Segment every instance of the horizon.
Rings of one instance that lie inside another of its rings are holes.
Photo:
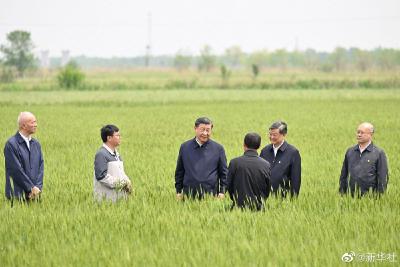
[[[69,51],[71,57],[81,56],[105,58],[129,58],[149,55],[153,56],[174,55],[181,51],[185,54],[196,55],[204,45],[209,45],[212,49],[213,54],[220,55],[228,48],[238,46],[246,53],[263,50],[274,51],[278,49],[303,51],[308,48],[321,52],[331,52],[337,47],[349,48],[354,47],[364,50],[372,50],[379,47],[394,49],[400,49],[400,37],[397,31],[400,27],[400,1],[392,0],[354,0],[329,2],[314,0],[295,2],[284,0],[280,2],[255,0],[246,1],[240,0],[233,1],[223,0],[215,2],[210,0],[198,1],[182,1],[173,0],[166,2],[150,0],[145,3],[123,0],[112,1],[108,0],[98,1],[89,0],[82,2],[77,0],[65,1],[36,0],[30,1],[17,0],[5,2],[0,12],[0,45],[6,41],[6,34],[15,30],[29,31],[35,47],[34,53],[38,54],[48,50],[50,58],[60,54],[65,50]]]

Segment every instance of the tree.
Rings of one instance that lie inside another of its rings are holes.
[[[190,67],[192,59],[191,56],[184,52],[180,50],[175,56],[174,61],[174,67],[180,71],[183,70],[187,69]]]
[[[259,68],[257,64],[252,64],[252,68],[253,80],[255,81],[259,74]]]
[[[225,53],[223,57],[227,63],[228,64],[231,66],[235,68],[239,67],[240,64],[243,60],[244,53],[241,49],[240,46],[233,46],[225,50]]]
[[[225,88],[228,87],[228,83],[230,75],[231,75],[231,72],[223,63],[220,67],[221,76],[222,80],[222,83],[221,88]]]
[[[16,30],[7,34],[7,38],[8,44],[0,46],[0,50],[5,56],[4,64],[8,66],[15,67],[18,72],[19,76],[22,77],[27,69],[35,67],[35,61],[34,56],[32,52],[34,46],[31,40],[31,36],[29,32]]]
[[[337,47],[330,55],[330,60],[334,67],[336,71],[342,71],[346,69],[347,61],[347,51],[345,48],[341,47]]]
[[[350,48],[349,51],[351,59],[351,62],[353,62],[355,68],[361,71],[365,71],[371,68],[372,64],[372,59],[369,52],[362,50],[358,48]]]
[[[199,70],[203,70],[207,72],[211,70],[215,65],[216,61],[216,57],[212,54],[212,50],[210,46],[206,45],[200,50],[199,69]]]

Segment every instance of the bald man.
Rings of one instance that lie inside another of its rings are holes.
[[[16,198],[20,200],[33,200],[39,198],[43,185],[44,163],[40,143],[31,137],[36,131],[37,123],[35,116],[29,112],[21,112],[17,120],[19,131],[7,141],[4,149],[6,177],[5,193],[7,198],[10,199]]]
[[[387,159],[384,151],[371,142],[374,132],[373,124],[365,122],[358,126],[356,135],[358,144],[348,149],[345,155],[339,182],[340,186],[339,191],[342,195],[347,193],[349,186],[352,198],[356,195],[360,197],[371,191],[374,193],[383,193],[386,189],[388,178],[388,168]],[[351,179],[348,181],[348,176]]]

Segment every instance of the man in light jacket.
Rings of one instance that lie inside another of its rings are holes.
[[[119,128],[114,125],[105,125],[101,130],[101,137],[103,141],[103,145],[97,152],[95,156],[94,167],[95,176],[94,179],[94,193],[95,199],[100,201],[104,199],[113,201],[114,202],[122,198],[126,199],[132,190],[131,182],[128,176],[125,174],[122,159],[116,149],[120,145],[121,139]]]

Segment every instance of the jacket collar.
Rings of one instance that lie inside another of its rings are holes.
[[[364,151],[367,151],[372,152],[373,150],[373,148],[374,146],[372,141],[365,149]],[[360,151],[359,146],[359,144],[357,144],[354,146],[354,150],[356,151]]]
[[[281,146],[280,146],[278,150],[281,150],[283,152],[285,151],[288,145],[288,144],[285,139],[284,141]],[[271,144],[270,150],[273,151],[273,144]]]
[[[15,135],[16,140],[17,138],[18,143],[22,144],[20,143],[25,143],[25,140],[24,140],[18,130]],[[33,138],[31,138],[30,142],[33,141]]]
[[[106,149],[111,155],[119,157],[119,154],[117,150],[115,148],[115,152],[113,152],[104,142],[102,146],[102,147]]]
[[[209,143],[210,143],[210,139],[201,146],[199,144],[196,140],[196,136],[194,139],[193,137],[193,146],[194,148],[198,148],[202,147],[206,148]]]
[[[250,150],[245,151],[244,154],[245,156],[256,157],[258,156],[258,154],[256,150],[248,149]]]

